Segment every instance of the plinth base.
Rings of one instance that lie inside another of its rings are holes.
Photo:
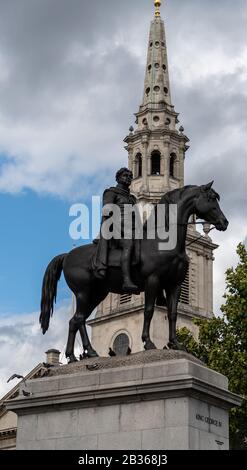
[[[192,356],[178,351],[156,351],[135,354],[128,357],[100,358],[87,360],[68,366],[62,366],[51,370],[49,377],[28,381],[26,388],[32,395],[7,402],[7,408],[18,413],[17,449],[29,449],[130,450],[221,449],[226,451],[229,447],[228,409],[241,403],[240,397],[229,392],[227,378],[207,368]]]

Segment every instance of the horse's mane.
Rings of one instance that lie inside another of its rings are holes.
[[[158,204],[174,204],[178,203],[178,201],[182,199],[185,192],[186,192],[190,189],[194,189],[197,188],[202,190],[203,191],[202,187],[194,185],[188,185],[184,187],[170,191],[163,196],[162,197]],[[220,200],[220,197],[218,193],[212,188],[211,188],[207,190],[203,190],[208,194],[208,199],[215,199]]]
[[[198,186],[192,185],[188,185],[181,188],[170,191],[163,196],[162,197],[159,202],[158,204],[175,204],[180,200],[181,200],[185,192],[187,192],[188,189],[193,189],[197,187]]]
[[[198,186],[187,185],[187,186],[173,190],[170,191],[163,195],[159,202],[154,206],[155,213],[155,217],[157,213],[157,206],[161,204],[165,205],[166,207],[166,218],[165,216],[166,222],[166,230],[168,230],[169,226],[169,210],[168,208],[169,204],[174,204],[178,203],[179,200],[181,200],[185,192],[189,189],[195,188]],[[147,221],[144,222],[143,229],[146,230],[147,228]]]

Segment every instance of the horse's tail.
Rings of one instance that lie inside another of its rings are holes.
[[[57,285],[62,273],[63,267],[63,262],[66,255],[67,254],[63,254],[56,257],[51,261],[46,270],[43,280],[42,290],[41,307],[41,312],[39,320],[44,335],[49,327],[50,317],[52,316],[54,307],[54,302],[56,302],[57,290]]]

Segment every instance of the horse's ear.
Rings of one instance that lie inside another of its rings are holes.
[[[201,187],[203,191],[209,191],[212,187],[214,183],[214,181],[211,182],[205,185],[202,185]]]

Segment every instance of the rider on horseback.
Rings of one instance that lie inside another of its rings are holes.
[[[123,277],[123,290],[129,293],[133,292],[138,292],[138,287],[131,281],[130,272],[131,261],[133,254],[134,248],[135,226],[132,227],[132,235],[131,239],[126,239],[124,236],[124,225],[125,215],[124,211],[125,205],[129,205],[134,206],[136,203],[136,198],[130,192],[130,187],[133,177],[132,172],[126,168],[121,168],[116,175],[117,187],[112,187],[106,190],[103,195],[103,214],[101,228],[102,229],[102,224],[109,218],[109,214],[104,212],[105,205],[114,204],[120,208],[121,218],[121,230],[120,239],[114,240],[115,246],[120,247],[122,251],[121,258],[121,266]],[[94,241],[98,246],[92,261],[94,276],[100,279],[104,279],[106,275],[108,265],[109,241],[102,236],[102,230],[100,232],[100,239]]]

